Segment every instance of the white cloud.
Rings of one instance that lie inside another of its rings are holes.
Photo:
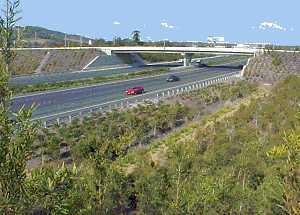
[[[169,24],[166,22],[161,22],[161,26],[167,28],[169,27]]]
[[[174,25],[170,25],[169,23],[164,20],[159,24],[164,28],[173,29],[176,27]]]
[[[118,21],[115,21],[114,20],[113,25],[119,25],[122,24]]]
[[[275,22],[271,22],[265,21],[266,22],[262,22],[259,26],[259,29],[263,30],[272,29],[283,31],[287,31],[287,28],[282,26]]]

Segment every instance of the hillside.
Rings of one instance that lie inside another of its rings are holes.
[[[61,47],[65,45],[65,37],[67,40],[67,46],[80,45],[82,41],[83,46],[84,45],[88,45],[89,41],[89,40],[94,41],[90,38],[84,37],[80,35],[68,34],[61,32],[47,29],[42,27],[34,26],[24,26],[26,27],[21,27],[21,30],[24,42],[24,46],[27,47],[51,47],[56,46]]]

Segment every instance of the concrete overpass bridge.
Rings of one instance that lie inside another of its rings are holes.
[[[87,50],[91,49],[96,50],[100,50],[108,55],[117,54],[140,53],[179,53],[183,55],[184,61],[184,66],[190,66],[192,58],[192,54],[198,53],[205,54],[228,55],[248,55],[252,56],[263,52],[263,49],[247,48],[229,48],[207,47],[161,47],[139,46],[123,46],[121,47],[70,47],[48,48],[18,48],[14,50]]]

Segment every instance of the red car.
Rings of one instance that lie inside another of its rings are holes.
[[[142,94],[146,91],[144,91],[144,87],[140,86],[138,87],[130,88],[126,90],[126,94],[129,95],[133,95]]]

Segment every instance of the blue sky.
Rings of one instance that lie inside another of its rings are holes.
[[[174,41],[206,41],[209,35],[224,36],[226,41],[235,42],[270,42],[282,44],[296,45],[300,45],[300,15],[299,11],[300,5],[300,0],[217,0],[213,1],[205,0],[116,0],[21,0],[22,4],[22,19],[20,24],[25,25],[36,25],[64,32],[84,35],[96,38],[103,38],[110,39],[115,36],[119,36],[123,38],[128,37],[133,30],[137,29],[142,32],[142,38],[145,40],[151,39],[155,40],[168,39]]]

